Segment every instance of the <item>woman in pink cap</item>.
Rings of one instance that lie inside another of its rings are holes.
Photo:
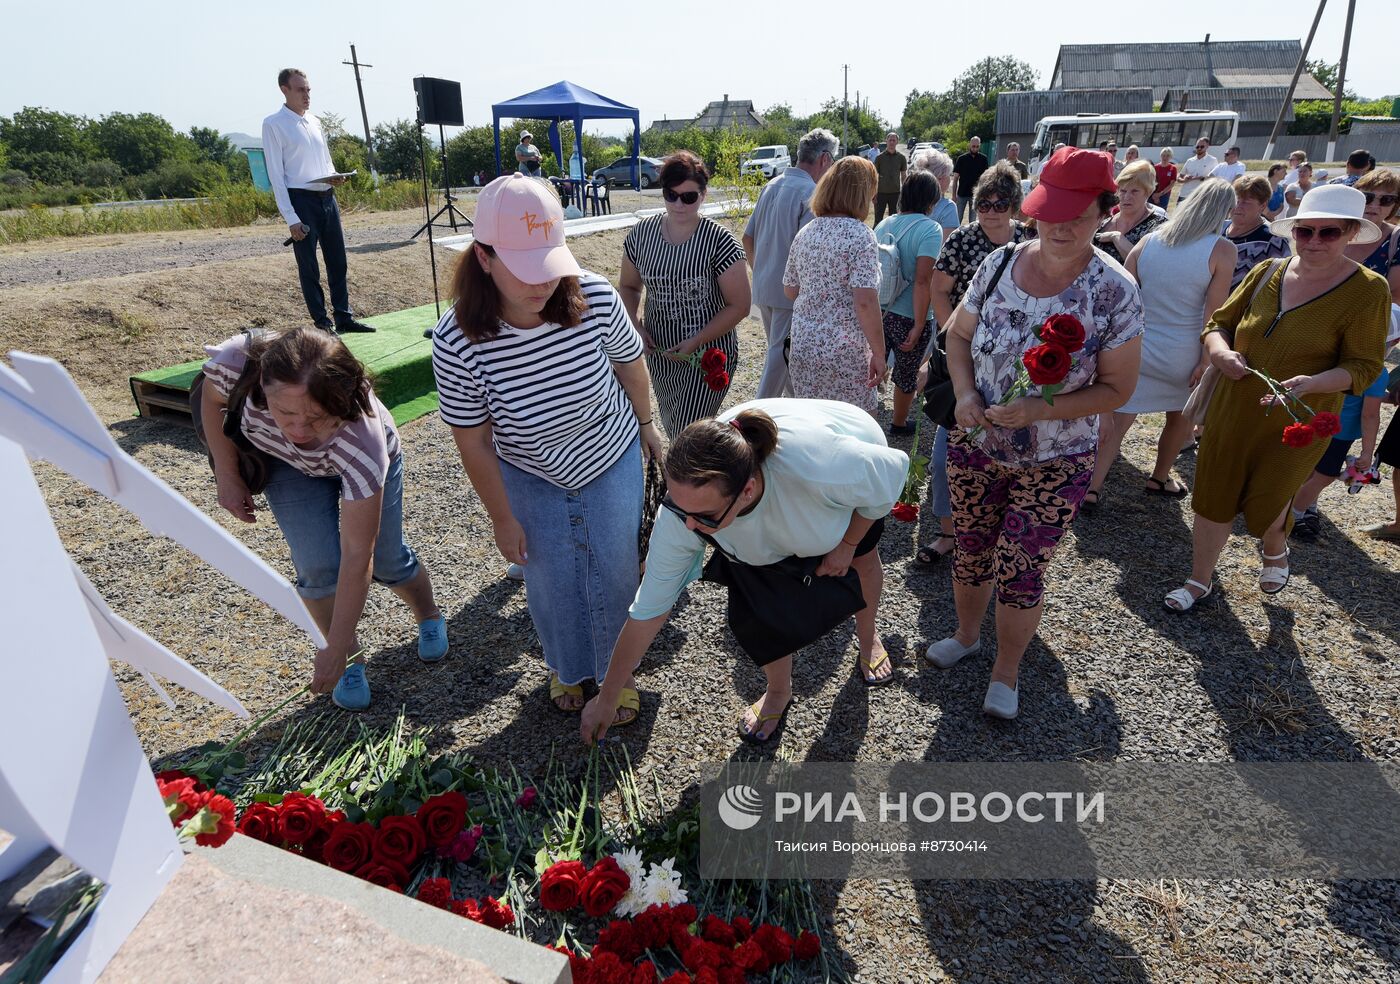
[[[998,718],[1013,719],[1019,712],[1018,667],[1041,618],[1044,572],[1084,497],[1094,467],[1099,415],[1124,405],[1137,383],[1143,315],[1138,289],[1130,275],[1093,246],[1094,233],[1117,200],[1111,161],[1099,152],[1065,148],[1053,154],[1021,209],[1038,222],[1038,239],[998,248],[985,259],[954,313],[947,335],[947,359],[957,398],[956,416],[960,429],[949,441],[948,473],[957,541],[954,557],[954,591],[958,622],[956,634],[931,645],[925,658],[945,669],[982,650],[981,628],[989,602],[996,595],[997,652],[983,711]],[[1004,403],[1028,350],[1040,343],[1036,332],[1052,315],[1071,315],[1082,328],[1082,342],[1052,406],[1033,384],[1025,397]]]
[[[565,244],[560,201],[547,184],[516,173],[493,180],[480,192],[473,231],[475,241],[459,261],[453,280],[454,304],[433,331],[433,361],[442,417],[450,425],[467,474],[491,520],[496,544],[507,561],[525,566],[527,603],[550,671],[550,697],[561,711],[577,713],[583,707],[583,682],[602,680],[639,583],[638,540],[644,492],[642,454],[659,455],[662,441],[651,419],[649,378],[643,358],[643,345],[617,293],[605,278],[581,269]],[[640,704],[633,679],[626,680],[614,726],[635,721]]]

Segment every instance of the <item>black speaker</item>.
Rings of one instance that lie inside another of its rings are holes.
[[[426,77],[415,77],[413,82],[417,100],[419,121],[424,124],[460,126],[464,125],[461,90],[461,84],[455,81]]]

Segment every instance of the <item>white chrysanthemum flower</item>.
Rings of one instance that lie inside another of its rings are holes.
[[[687,894],[681,884],[681,874],[674,870],[675,859],[668,859],[660,864],[652,864],[646,877],[644,888],[644,908],[654,904],[677,906],[687,901]]]
[[[613,854],[612,857],[629,878],[629,889],[614,909],[618,914],[625,917],[637,915],[644,911],[647,904],[644,900],[645,865],[638,849],[632,848]]]

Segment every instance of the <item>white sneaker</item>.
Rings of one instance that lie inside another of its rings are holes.
[[[506,573],[506,578],[513,581],[520,582],[524,582],[526,575],[524,566],[516,563],[509,563]]]
[[[1011,720],[1017,717],[1019,710],[1019,681],[1014,689],[998,681],[993,681],[990,685],[984,700],[983,713],[990,716],[1006,720]]]
[[[949,637],[931,645],[926,652],[925,657],[929,662],[941,669],[947,669],[953,667],[965,657],[980,652],[982,645],[979,637],[972,645],[965,647],[957,641],[955,637]]]

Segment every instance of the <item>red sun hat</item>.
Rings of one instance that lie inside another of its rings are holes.
[[[1112,162],[1108,155],[1099,151],[1065,147],[1055,152],[1042,168],[1037,185],[1025,199],[1021,207],[1023,213],[1041,222],[1068,222],[1079,217],[1101,192],[1117,192]]]

